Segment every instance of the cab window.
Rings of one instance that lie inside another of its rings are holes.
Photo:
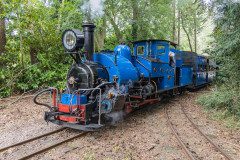
[[[143,55],[144,53],[144,46],[138,46],[137,49],[137,54],[139,55]]]
[[[165,53],[165,46],[163,45],[158,45],[157,48],[157,52],[160,56],[161,55]]]

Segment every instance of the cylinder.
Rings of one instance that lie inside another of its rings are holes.
[[[82,28],[83,26],[84,38],[85,40],[84,49],[86,53],[86,56],[87,60],[91,61],[93,60],[94,46],[94,33],[95,25],[92,23],[83,23]]]

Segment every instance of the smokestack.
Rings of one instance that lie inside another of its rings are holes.
[[[94,44],[94,30],[96,26],[92,23],[83,23],[82,27],[83,27],[84,36],[85,40],[84,48],[87,53],[86,55],[87,59],[87,60],[91,61],[89,60],[93,60]]]

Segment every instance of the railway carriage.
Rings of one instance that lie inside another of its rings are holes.
[[[181,52],[181,63],[182,61],[180,68],[181,69],[180,76],[180,85],[184,87],[187,86],[192,86],[193,84],[194,65],[194,54],[192,52],[182,51]]]
[[[128,45],[121,44],[115,47],[113,51],[102,51],[98,53],[94,53],[94,24],[86,22],[83,26],[83,33],[78,30],[66,30],[63,34],[63,45],[66,51],[74,60],[67,74],[67,82],[66,89],[60,94],[56,88],[49,88],[38,93],[34,98],[35,104],[43,105],[49,108],[49,111],[45,112],[45,120],[63,126],[83,130],[95,130],[107,124],[111,124],[121,119],[127,114],[141,107],[154,103],[159,102],[164,95],[170,95],[178,93],[185,89],[194,88],[205,85],[212,81],[215,75],[215,68],[206,57],[200,56],[192,52],[182,51],[177,49],[177,44],[164,40],[144,40],[133,42],[133,52]],[[37,97],[45,92],[52,92],[52,105],[50,105],[38,102]]]

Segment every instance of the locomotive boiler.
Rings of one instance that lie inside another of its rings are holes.
[[[95,130],[107,124],[111,124],[121,119],[127,114],[140,107],[160,101],[163,96],[176,93],[189,88],[194,88],[211,82],[213,78],[208,78],[208,71],[215,68],[211,67],[208,59],[191,52],[181,51],[176,48],[176,44],[172,42],[164,40],[144,40],[133,42],[133,52],[128,45],[121,44],[116,46],[113,51],[102,51],[94,54],[94,33],[95,25],[92,23],[83,23],[83,32],[75,29],[70,29],[63,32],[62,41],[66,54],[70,55],[74,60],[67,74],[66,85],[66,89],[61,93],[55,88],[49,88],[38,93],[34,98],[34,102],[39,105],[43,105],[49,108],[49,111],[45,112],[45,120],[63,126],[83,130]],[[45,92],[51,92],[52,98],[52,105],[41,103],[37,100],[38,96]]]

